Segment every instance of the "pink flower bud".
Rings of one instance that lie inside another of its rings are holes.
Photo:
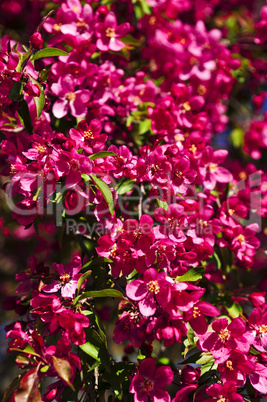
[[[105,16],[108,12],[108,10],[107,6],[101,5],[103,6],[99,6],[97,9],[97,12],[100,14]]]
[[[40,96],[41,91],[38,85],[37,84],[33,84],[30,80],[24,87],[24,90],[29,96],[38,97]]]
[[[253,306],[258,307],[264,304],[265,304],[265,298],[266,292],[254,292],[250,294],[249,297],[250,300],[253,305]]]
[[[31,37],[29,43],[30,41],[31,46],[35,49],[41,49],[43,45],[43,39],[40,33],[39,32],[35,32]]]
[[[189,365],[187,365],[183,368],[182,373],[182,382],[187,383],[192,383],[196,382],[199,378],[200,377],[200,373],[195,369]]]

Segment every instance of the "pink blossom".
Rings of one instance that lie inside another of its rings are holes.
[[[139,369],[139,373],[133,377],[129,390],[129,392],[134,394],[134,402],[147,402],[149,397],[153,402],[161,400],[163,402],[170,402],[170,396],[164,388],[168,385],[173,381],[173,372],[169,366],[160,366],[158,369],[154,360],[155,359],[150,358],[143,360],[140,364]]]
[[[155,313],[157,308],[157,304],[163,308],[167,305],[170,300],[171,296],[171,285],[173,282],[171,278],[167,277],[165,272],[158,273],[154,268],[150,268],[144,272],[143,276],[143,280],[139,279],[133,281],[128,284],[126,288],[126,292],[127,296],[131,299],[139,302],[138,305],[140,312],[145,316],[150,316]]]
[[[50,293],[56,292],[60,290],[62,297],[67,298],[74,298],[78,285],[78,281],[82,273],[80,273],[81,266],[81,262],[80,258],[76,257],[74,261],[65,265],[53,263],[52,268],[58,273],[57,278],[47,285],[43,286],[43,291]]]
[[[225,159],[229,152],[225,150],[219,150],[215,151],[209,146],[203,151],[202,158],[202,165],[199,169],[200,173],[202,177],[204,186],[209,190],[213,190],[217,182],[222,183],[228,183],[232,181],[233,177],[231,173],[226,169],[218,165]]]
[[[75,79],[70,73],[64,76],[60,76],[58,82],[51,85],[51,92],[59,98],[54,104],[52,108],[53,113],[56,118],[61,118],[67,115],[69,110],[74,117],[81,118],[85,117],[87,111],[87,107],[86,105],[90,98],[90,90],[86,89],[75,90]]]
[[[95,25],[95,30],[97,38],[96,46],[97,46],[99,50],[104,51],[112,50],[113,51],[119,51],[125,47],[125,44],[121,40],[117,39],[123,37],[129,32],[130,28],[130,24],[125,22],[117,26],[117,20],[115,15],[113,12],[109,12],[106,16],[103,23],[100,22]]]

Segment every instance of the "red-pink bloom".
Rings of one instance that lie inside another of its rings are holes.
[[[92,173],[92,163],[90,159],[84,155],[78,154],[76,150],[72,149],[70,153],[68,152],[62,152],[59,159],[56,162],[56,171],[59,177],[66,176],[66,180],[65,183],[67,188],[72,188],[78,185],[81,180],[81,175],[86,174],[88,175]],[[87,196],[84,193],[82,194]]]
[[[234,381],[230,381],[223,384],[213,384],[206,389],[206,394],[212,397],[205,400],[208,402],[216,401],[220,400],[226,402],[242,402],[244,401],[243,397],[239,394],[237,393],[237,389],[236,384]]]
[[[74,117],[81,118],[85,117],[87,112],[87,105],[86,105],[90,98],[90,90],[86,89],[75,90],[75,79],[71,74],[67,74],[67,75],[59,77],[59,82],[51,84],[51,90],[53,94],[60,98],[53,103],[52,111],[55,117],[59,119],[67,115],[69,110]]]
[[[106,16],[103,23],[100,22],[95,25],[95,31],[97,38],[96,45],[100,51],[106,51],[110,50],[115,51],[119,51],[126,46],[122,41],[118,39],[127,35],[130,30],[130,23],[123,23],[117,26],[117,20],[115,15],[113,12],[109,12]]]
[[[224,363],[218,365],[218,370],[221,375],[221,377],[224,384],[230,381],[234,381],[238,387],[244,385],[246,381],[247,376],[255,372],[255,364],[249,360],[247,356],[242,352],[238,350],[233,350]]]
[[[113,337],[114,341],[119,344],[123,342],[128,338],[133,344],[133,345],[139,348],[142,345],[146,338],[146,331],[147,319],[142,316],[136,311],[132,311],[128,312],[124,311],[116,322],[116,326],[114,330]]]
[[[213,190],[217,182],[222,183],[228,183],[233,180],[233,176],[228,170],[223,167],[219,166],[224,160],[228,154],[228,150],[219,150],[215,151],[208,145],[203,152],[202,156],[201,165],[199,168],[200,175],[202,176],[204,187],[209,190]]]
[[[220,210],[220,214],[219,217],[222,223],[231,227],[237,226],[236,225],[238,221],[239,224],[241,219],[246,217],[247,215],[248,209],[240,199],[237,196],[233,196],[224,201]]]
[[[149,316],[153,315],[156,311],[158,305],[164,308],[169,303],[171,296],[171,285],[174,283],[172,279],[166,276],[166,272],[162,272],[158,273],[157,269],[151,268],[144,272],[143,276],[143,280],[140,279],[134,280],[126,285],[126,292],[127,296],[131,299],[139,302],[138,305],[140,312],[145,316]]]
[[[207,330],[208,327],[205,316],[215,317],[216,316],[220,315],[220,310],[216,307],[209,303],[204,301],[200,301],[195,304],[193,308],[188,311],[187,310],[184,314],[185,318],[185,321],[189,323],[193,329],[197,334],[204,334]]]
[[[248,353],[250,349],[252,342],[252,334],[246,330],[246,324],[244,320],[240,317],[235,319],[228,325],[228,318],[220,318],[216,320],[212,323],[212,329],[216,332],[209,332],[205,334],[201,334],[199,337],[198,346],[201,350],[207,351],[211,351],[216,360],[216,363],[222,363],[226,361],[229,357],[232,350],[237,349],[243,353]]]
[[[78,123],[77,130],[73,128],[69,130],[70,137],[76,141],[77,147],[83,149],[90,154],[102,149],[107,139],[107,134],[100,134],[102,127],[101,123],[98,119],[93,119],[89,124],[84,120]]]
[[[130,392],[134,394],[134,402],[146,402],[150,399],[154,402],[160,401],[165,402],[170,402],[171,399],[169,393],[163,389],[173,381],[173,372],[169,366],[160,366],[158,369],[154,360],[155,359],[149,358],[143,360],[140,364],[139,369],[139,373],[133,377],[129,390]]]
[[[217,219],[210,219],[214,213],[214,209],[209,205],[205,205],[202,210],[188,217],[189,228],[187,231],[187,236],[193,237],[192,238],[193,243],[198,244],[202,243],[204,241],[208,242],[213,248],[215,242],[215,238],[214,234],[217,234],[221,232],[221,226],[220,228],[221,222]]]
[[[51,293],[56,292],[60,290],[61,294],[64,298],[73,298],[77,289],[78,285],[78,281],[82,273],[80,273],[81,265],[81,259],[77,256],[72,263],[69,263],[64,266],[63,264],[59,264],[53,263],[52,268],[56,271],[58,275],[56,279],[49,284],[44,286],[42,289],[44,292]]]
[[[187,220],[184,211],[184,206],[177,204],[169,204],[167,211],[163,208],[157,208],[154,213],[154,218],[164,225],[159,225],[154,228],[154,232],[156,239],[163,239],[167,237],[167,236],[172,240],[176,242],[182,242],[187,238],[183,232],[183,228],[184,230],[187,226]]]
[[[250,315],[248,319],[248,323],[249,325],[253,330],[255,338],[253,342],[253,346],[258,350],[261,352],[266,352],[267,342],[267,306],[265,305],[262,307],[258,307],[253,310]]]
[[[125,221],[121,230],[122,232],[121,237],[129,240],[133,243],[135,248],[141,250],[145,253],[148,251],[155,238],[152,228],[153,226],[153,219],[148,215],[145,214],[140,217],[140,222],[136,221],[138,220],[129,219]]]
[[[72,343],[76,345],[84,344],[86,341],[86,336],[84,330],[84,328],[89,327],[90,323],[89,318],[84,315],[70,310],[65,309],[59,314],[58,319],[59,323],[62,328],[66,329],[67,334],[69,337]]]

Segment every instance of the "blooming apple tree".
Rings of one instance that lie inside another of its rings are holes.
[[[267,122],[265,113],[267,21],[267,6],[261,1],[227,0],[67,0],[41,1],[36,15],[36,2],[23,1],[38,23],[23,44],[4,33],[0,43],[1,173],[6,202],[18,227],[36,231],[40,243],[43,224],[50,221],[50,237],[56,238],[71,256],[68,260],[58,252],[58,259],[28,257],[28,263],[16,273],[17,293],[4,301],[5,308],[16,312],[19,318],[6,326],[9,353],[14,353],[21,373],[6,390],[3,401],[21,402],[76,401],[124,401],[147,402],[258,401],[267,396],[267,306],[265,298],[267,284],[264,280],[267,206],[267,176],[264,160],[267,148]],[[23,13],[15,0],[1,6],[9,15]]]

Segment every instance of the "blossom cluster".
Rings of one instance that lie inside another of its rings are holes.
[[[3,401],[102,400],[166,401],[239,401],[256,400],[267,395],[267,324],[266,283],[245,281],[254,271],[258,275],[264,255],[264,220],[267,216],[267,176],[263,166],[255,162],[263,157],[266,147],[266,117],[264,109],[266,64],[262,50],[267,30],[266,6],[245,1],[147,0],[133,1],[56,0],[42,4],[54,8],[39,20],[27,44],[17,44],[5,34],[0,43],[1,168],[7,205],[12,209],[12,219],[26,229],[40,227],[40,221],[53,220],[54,233],[60,238],[70,219],[75,223],[68,241],[71,249],[74,242],[81,248],[81,257],[75,248],[71,262],[39,262],[32,256],[26,269],[16,274],[17,294],[4,300],[4,307],[20,315],[20,320],[6,326],[9,343],[8,352],[18,352],[16,364],[27,371],[6,393]],[[111,355],[105,327],[105,311],[114,317],[113,334],[110,338],[119,345],[130,341],[120,362]],[[250,108],[254,114],[247,125],[236,111],[248,86],[251,90]],[[231,127],[232,146],[221,145],[222,134]],[[164,353],[178,345],[182,350],[182,356],[164,357]],[[240,161],[233,150],[238,147],[247,155]],[[78,230],[86,223],[95,229],[90,232]],[[15,0],[10,13],[20,14]],[[47,376],[52,379],[46,389],[42,388]]]

